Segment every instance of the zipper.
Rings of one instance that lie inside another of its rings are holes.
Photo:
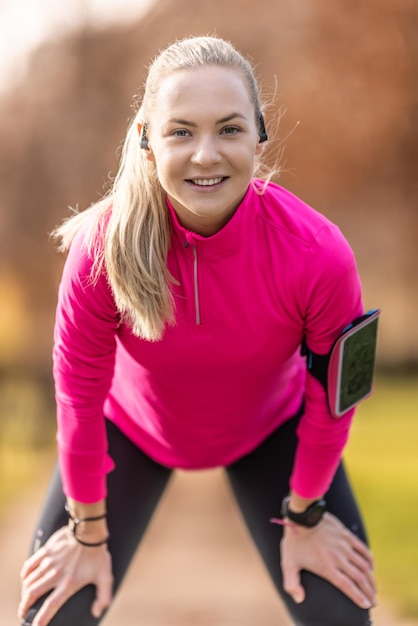
[[[199,296],[198,279],[198,262],[197,249],[196,245],[192,245],[193,249],[193,282],[195,301],[195,321],[197,326],[201,325],[200,308]],[[183,247],[187,248],[191,245],[187,239]]]
[[[197,250],[196,246],[193,246],[194,258],[194,285],[195,301],[196,321],[196,325],[201,325],[200,310],[199,298],[198,277],[198,263]]]

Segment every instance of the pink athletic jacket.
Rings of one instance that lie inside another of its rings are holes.
[[[176,326],[167,328],[161,341],[149,342],[135,337],[119,316],[105,273],[94,285],[90,279],[92,262],[83,243],[85,234],[81,231],[73,242],[66,262],[59,291],[53,356],[58,418],[58,446],[65,493],[80,502],[93,502],[106,497],[106,474],[114,464],[107,454],[104,415],[148,455],[167,467],[194,469],[227,465],[254,449],[273,431],[297,412],[304,396],[307,405],[298,430],[299,442],[290,486],[303,497],[317,497],[325,492],[334,474],[346,442],[353,411],[338,421],[330,416],[323,387],[306,372],[305,360],[299,355],[303,335],[314,352],[326,353],[347,323],[362,313],[360,282],[353,253],[337,227],[285,189],[270,183],[262,194],[262,181],[255,180],[231,220],[216,234],[206,238],[182,228],[168,202],[172,225],[172,240],[167,261],[169,270],[179,283],[173,287],[176,307]]]

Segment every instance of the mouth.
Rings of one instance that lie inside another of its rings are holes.
[[[224,182],[229,177],[224,177],[218,176],[220,177],[202,178],[187,179],[186,182],[195,186],[199,187],[212,188],[217,186]]]

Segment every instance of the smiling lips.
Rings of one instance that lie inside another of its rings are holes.
[[[215,177],[213,178],[204,178],[190,179],[186,182],[190,182],[195,185],[203,187],[208,187],[217,185],[226,179],[228,177]]]

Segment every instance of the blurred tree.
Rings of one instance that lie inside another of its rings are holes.
[[[196,2],[189,0],[159,0],[142,20],[124,27],[96,28],[84,24],[76,34],[45,45],[35,53],[24,81],[0,102],[0,271],[17,282],[21,308],[14,321],[21,339],[16,345],[15,363],[49,371],[55,293],[63,261],[48,241],[48,234],[67,213],[67,206],[84,208],[99,197],[117,168],[118,150],[131,114],[132,94],[140,90],[146,64],[158,49],[177,38],[191,34],[215,33],[227,38],[255,60],[267,99],[272,100],[266,114],[271,136],[269,159],[274,159],[285,136],[285,160],[280,182],[339,224],[355,249],[363,278],[366,306],[383,306],[378,363],[399,365],[418,362],[418,332],[415,321],[418,298],[417,281],[418,216],[417,205],[418,126],[417,121],[418,9],[410,0],[385,0],[326,2],[264,0],[259,6],[247,0]],[[274,137],[275,120],[281,107],[287,110]],[[279,90],[274,97],[276,76]]]

